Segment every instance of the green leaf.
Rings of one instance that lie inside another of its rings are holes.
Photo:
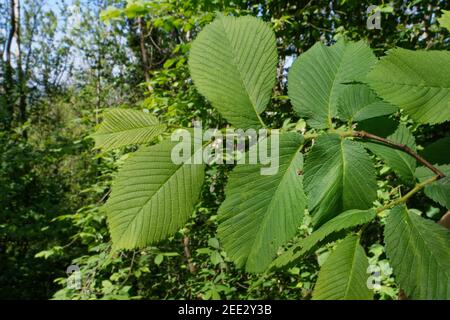
[[[338,100],[337,109],[338,107],[338,116],[343,120],[352,122],[356,122],[391,114],[397,111],[397,108],[379,99],[371,89],[365,85],[361,84],[356,84],[352,85],[347,85]]]
[[[187,164],[190,159],[180,164],[174,164],[171,159],[172,149],[178,142],[164,141],[157,145],[143,148],[134,153],[126,162],[113,183],[111,195],[106,204],[107,216],[114,248],[118,249],[122,248],[127,249],[147,246],[163,239],[179,230],[193,213],[193,209],[200,192],[204,176],[204,166],[200,164]],[[191,156],[193,157],[202,150],[198,150]]]
[[[236,127],[244,129],[252,127],[257,128],[263,126],[259,115],[267,106],[276,80],[277,58],[275,35],[268,26],[262,20],[250,16],[240,17],[227,17],[220,15],[198,35],[196,40],[192,44],[189,62],[189,66],[192,78],[197,88],[228,121]]]
[[[318,245],[322,244],[324,239],[325,239],[330,235],[337,232],[370,222],[376,217],[376,212],[372,209],[368,210],[350,210],[343,213],[328,221],[310,235],[307,237],[300,240],[274,260],[271,267],[280,268],[285,266],[298,259],[309,252]]]
[[[428,161],[433,164],[450,164],[450,137],[446,137],[436,141],[425,148],[421,154]]]
[[[226,198],[219,210],[220,224],[218,230],[218,235],[223,247],[231,259],[240,267],[244,266],[248,272],[263,272],[274,258],[279,247],[284,244],[294,236],[303,218],[304,214],[306,201],[302,185],[302,176],[298,174],[303,166],[303,158],[299,150],[303,142],[303,137],[295,133],[285,133],[280,135],[279,160],[278,174],[272,175],[261,175],[260,169],[262,165],[238,165],[231,174],[225,190]]]
[[[450,32],[450,10],[442,10],[443,13],[440,18],[438,18],[439,25],[444,28],[448,29]]]
[[[114,20],[120,18],[123,11],[113,6],[108,6],[106,9],[100,12],[100,17],[101,21],[107,22],[111,20]]]
[[[389,51],[386,56],[379,61],[368,75],[368,83],[375,90],[378,95],[386,101],[403,109],[411,118],[420,123],[427,124],[435,124],[450,120],[450,69],[450,51],[414,51],[398,48]]]
[[[450,231],[431,220],[425,219],[410,211],[404,206],[392,208],[386,222],[385,233],[386,252],[397,280],[410,299],[441,299],[446,300],[450,299]]]
[[[416,165],[416,160],[411,156],[403,151],[392,148],[382,144],[368,142],[365,144],[368,149],[380,158],[405,182],[412,185],[415,181],[414,176]],[[406,145],[415,151],[416,147],[415,139],[411,132],[405,125],[401,124],[393,135],[390,136],[386,139],[397,143]]]
[[[369,266],[368,258],[366,256],[363,248],[359,243],[359,237],[354,235],[350,235],[338,244],[333,252],[329,256],[323,265],[319,272],[318,279],[313,292],[312,299],[315,300],[371,300],[373,297],[372,291],[368,288],[367,283],[368,277],[367,270]]]
[[[209,238],[208,241],[208,245],[216,249],[219,249],[220,247],[220,246],[219,242],[217,238]]]
[[[328,47],[319,42],[306,52],[299,57],[294,63],[288,75],[288,92],[294,109],[300,116],[309,118],[308,124],[314,128],[325,128],[331,126],[331,119],[337,115],[337,102],[345,87],[345,82],[359,81],[363,81],[370,68],[377,61],[371,50],[367,45],[362,42],[346,42],[342,40],[332,46]]]
[[[118,109],[114,109],[107,112],[104,117],[104,120],[96,132],[90,136],[95,139],[95,148],[100,148],[106,151],[129,145],[138,144],[145,144],[150,142],[156,137],[165,131],[166,125],[160,123],[155,116],[136,110]]]
[[[145,3],[141,2],[129,2],[124,10],[126,16],[130,19],[134,18],[138,16],[144,16],[150,12],[151,12],[151,9],[147,7]]]
[[[440,170],[447,176],[425,187],[424,192],[429,198],[437,202],[441,205],[445,207],[450,211],[450,165],[446,165],[442,166],[435,166]],[[429,169],[425,167],[419,167],[416,171],[416,176],[420,182],[426,181],[436,175]]]
[[[314,226],[318,227],[338,214],[344,211],[352,209],[366,209],[371,208],[373,202],[377,196],[377,186],[374,166],[369,156],[360,143],[345,139],[336,134],[325,134],[318,138],[313,147],[305,162],[305,173],[304,180],[305,190],[308,197],[308,206],[309,210],[312,214]]]
[[[365,131],[370,133],[384,138],[395,133],[399,125],[399,124],[396,120],[392,119],[387,116],[382,116],[380,117],[372,118],[365,120],[359,122],[356,127],[356,130]]]
[[[218,251],[213,251],[211,254],[210,259],[212,264],[215,265],[216,265],[223,262],[223,259]]]
[[[154,259],[154,263],[159,266],[163,261],[164,259],[164,255],[162,254],[158,254]]]

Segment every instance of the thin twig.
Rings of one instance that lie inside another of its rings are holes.
[[[420,183],[419,183],[411,190],[405,195],[400,198],[397,199],[378,209],[377,208],[377,212],[381,212],[385,210],[389,209],[397,205],[403,204],[404,203],[408,200],[415,194],[419,191],[421,190],[428,185],[436,181],[441,177],[438,176],[433,176],[433,177]]]
[[[352,136],[354,137],[373,140],[384,144],[404,152],[415,158],[416,160],[428,168],[440,178],[446,177],[444,173],[434,166],[409,147],[407,145],[394,142],[389,140],[364,131],[353,131]]]
[[[120,286],[120,290],[121,289],[124,287],[131,275],[131,274],[135,259],[136,251],[133,251],[132,259],[130,265],[129,270],[127,276],[123,281]]]
[[[445,174],[422,157],[416,152],[406,145],[395,142],[375,135],[364,131],[340,131],[332,130],[328,132],[338,134],[342,137],[352,137],[376,141],[396,149],[404,152],[415,158],[419,162],[428,168],[434,173],[441,178],[445,177]],[[305,140],[309,140],[317,138],[321,135],[317,133],[312,133],[310,134],[305,134],[304,136]]]

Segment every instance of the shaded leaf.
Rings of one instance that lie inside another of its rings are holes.
[[[440,18],[438,18],[439,25],[444,28],[448,29],[450,32],[450,10],[442,10],[443,13]]]
[[[338,114],[341,119],[352,122],[356,122],[391,114],[397,111],[399,109],[387,103],[378,98],[372,90],[365,85],[361,84],[355,84],[353,85],[347,85],[338,100],[337,109],[338,107]]]
[[[403,151],[377,143],[367,142],[365,144],[368,149],[380,158],[405,182],[411,184],[415,182],[414,176],[416,165],[416,159]],[[403,124],[398,127],[395,133],[387,138],[389,140],[397,143],[406,145],[415,151],[416,147],[415,138],[407,127]]]
[[[364,120],[359,122],[356,127],[356,130],[359,130],[369,132],[378,136],[386,138],[388,136],[392,135],[398,129],[399,123],[395,120],[388,117],[390,116],[383,116]]]
[[[433,164],[450,164],[450,137],[446,137],[436,141],[425,148],[421,153],[424,158]]]
[[[426,186],[424,190],[425,194],[431,199],[450,210],[450,165],[446,165],[442,166],[435,166],[442,172],[447,176],[441,179]],[[419,180],[421,182],[425,181],[431,178],[435,175],[431,170],[425,167],[419,167],[416,171],[416,176]]]
[[[385,233],[386,252],[397,280],[408,297],[412,299],[450,299],[450,231],[431,220],[422,218],[416,214],[411,212],[404,206],[400,206],[392,209],[386,222]]]
[[[362,247],[359,243],[359,237],[355,235],[350,235],[338,244],[333,252],[329,256],[323,265],[319,272],[318,279],[313,292],[312,300],[371,300],[373,296],[372,292],[367,285],[368,276],[367,271],[369,264],[368,260]]]

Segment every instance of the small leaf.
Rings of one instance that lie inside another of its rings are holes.
[[[422,218],[416,214],[411,212],[404,206],[399,206],[391,210],[386,222],[385,233],[386,253],[393,268],[394,274],[401,287],[410,299],[430,299],[434,300],[439,299],[446,300],[450,299],[450,230],[449,230],[430,220]]]
[[[215,265],[219,264],[219,263],[223,262],[223,259],[218,251],[213,251],[211,254],[210,259],[212,264]]]
[[[156,137],[165,131],[166,125],[160,123],[155,117],[147,113],[135,110],[119,109],[114,109],[107,112],[104,117],[104,120],[96,132],[90,136],[95,139],[95,148],[100,148],[106,151],[129,145],[138,144],[145,144],[150,142]]]
[[[368,76],[368,83],[373,90],[382,98],[386,101],[401,108],[412,118],[416,121],[423,124],[435,124],[450,120],[450,69],[450,52],[442,50],[415,51],[397,48],[389,51],[374,67]]]
[[[442,10],[443,13],[440,18],[438,18],[439,25],[444,28],[448,29],[450,32],[450,10]]]
[[[312,299],[315,300],[371,300],[373,296],[372,292],[367,285],[368,276],[367,271],[369,264],[363,248],[359,243],[359,237],[354,235],[350,235],[338,244],[333,252],[329,256],[319,271],[318,279],[314,289]]]
[[[219,242],[217,238],[212,238],[208,239],[208,245],[216,249],[219,249],[220,247]]]
[[[154,260],[154,263],[159,266],[163,261],[164,259],[164,255],[160,254],[156,255],[156,256]]]
[[[435,166],[447,176],[443,178],[426,186],[424,190],[425,194],[431,199],[450,210],[450,165],[446,165],[442,166]],[[421,167],[416,169],[416,176],[420,182],[426,181],[436,175],[429,169],[425,167]]]

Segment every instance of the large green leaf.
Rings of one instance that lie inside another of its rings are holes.
[[[403,151],[377,143],[369,142],[365,144],[367,148],[384,161],[387,165],[391,167],[394,172],[400,176],[406,183],[413,184],[415,180],[414,176],[416,165],[416,160],[411,156]],[[415,138],[407,127],[403,124],[398,127],[395,133],[387,138],[389,140],[397,143],[406,145],[413,150],[416,150]]]
[[[204,166],[200,164],[187,164],[188,160],[180,164],[173,164],[171,157],[172,149],[177,142],[164,141],[157,145],[143,148],[131,155],[122,168],[113,184],[111,195],[106,205],[107,216],[114,248],[127,248],[144,247],[163,239],[179,230],[191,215],[202,185],[204,176]]]
[[[288,75],[288,86],[289,96],[291,100],[295,111],[301,116],[307,117],[309,125],[315,128],[325,128],[331,126],[331,119],[336,116],[338,99],[345,87],[344,82],[363,81],[370,68],[377,61],[371,50],[367,45],[362,42],[346,42],[342,39],[332,46],[328,47],[319,42],[306,52],[299,57],[294,63]]]
[[[433,164],[450,164],[450,137],[446,137],[441,139],[440,139],[431,144],[426,147],[421,154],[428,161]]]
[[[448,29],[450,32],[450,10],[442,10],[443,13],[440,18],[438,18],[439,25],[444,28]]]
[[[325,134],[318,138],[310,153],[306,159],[304,179],[305,190],[308,197],[308,207],[313,217],[313,223],[318,227],[338,214],[344,211],[352,209],[366,209],[371,208],[373,202],[377,196],[376,192],[377,188],[374,166],[369,156],[360,143],[346,139],[342,139],[338,134]]]
[[[417,122],[433,124],[439,123],[450,120],[450,69],[450,51],[414,51],[398,48],[388,51],[387,55],[379,61],[368,75],[368,83],[376,92],[383,99],[401,108]]]
[[[450,165],[446,165],[442,166],[435,166],[442,172],[447,176],[425,187],[424,191],[427,196],[440,204],[450,210]],[[431,178],[436,175],[429,169],[425,167],[421,167],[416,169],[416,177],[422,182],[427,180]]]
[[[397,280],[401,286],[405,291],[407,296],[412,299],[450,299],[450,230],[449,230],[430,220],[422,218],[416,214],[408,211],[405,205],[392,209],[386,222],[385,233],[386,252]]]
[[[150,142],[156,137],[165,131],[166,125],[159,123],[156,117],[150,114],[135,110],[119,109],[114,109],[105,113],[103,121],[95,134],[91,135],[94,139],[96,148],[100,148],[106,151],[134,144],[145,144]]]
[[[276,175],[261,175],[261,165],[238,165],[231,174],[225,190],[226,198],[219,210],[220,224],[218,230],[218,235],[226,252],[239,267],[245,266],[246,270],[252,272],[259,272],[264,271],[276,255],[278,248],[294,236],[303,218],[306,202],[302,184],[302,177],[299,173],[303,166],[303,158],[299,150],[303,142],[303,137],[295,133],[280,134],[279,163],[279,169]]]
[[[367,285],[368,276],[367,271],[369,264],[368,260],[362,247],[359,243],[359,237],[354,235],[350,235],[339,243],[333,252],[329,256],[319,272],[318,278],[313,293],[312,300],[371,300],[373,296],[372,292]]]
[[[194,83],[201,94],[207,98],[231,124],[239,128],[261,127],[262,123],[259,114],[264,110],[268,103],[276,80],[277,54],[275,36],[269,27],[261,20],[250,16],[240,17],[227,17],[220,15],[215,21],[206,27],[192,44],[189,60],[189,67]]]
[[[356,122],[391,114],[397,111],[397,108],[379,99],[371,89],[365,85],[361,84],[356,84],[352,85],[347,85],[338,100],[337,109],[338,107],[338,116],[343,120],[354,122]]]
[[[274,260],[271,266],[275,268],[280,268],[286,266],[292,262],[293,262],[309,252],[318,245],[322,244],[323,240],[332,234],[347,229],[370,222],[376,217],[376,213],[374,209],[369,210],[350,210],[343,213],[328,221],[317,230],[307,237],[300,240]]]

